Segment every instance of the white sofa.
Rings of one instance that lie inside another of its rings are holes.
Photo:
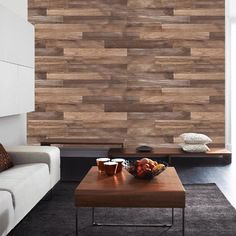
[[[7,235],[25,216],[53,187],[60,179],[60,151],[57,147],[35,146],[17,146],[15,147],[6,147],[6,149],[12,158],[14,165],[13,167],[0,173],[0,235]]]

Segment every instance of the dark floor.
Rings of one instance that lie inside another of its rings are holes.
[[[209,160],[204,161],[204,160],[199,159],[195,161],[187,160],[178,161],[174,165],[183,183],[216,183],[219,188],[234,207],[236,209],[236,190],[235,186],[236,174],[236,164],[234,161],[231,165],[226,165],[220,160],[213,160],[209,161]]]
[[[236,211],[228,202],[215,184],[199,184],[197,185],[184,185],[186,192],[185,227],[185,235],[188,236],[236,236]],[[75,236],[75,208],[73,202],[73,193],[77,183],[71,182],[61,182],[55,187],[52,201],[41,201],[18,225],[8,236]],[[121,236],[125,235],[134,236],[177,236],[182,235],[182,213],[181,209],[174,209],[174,225],[171,227],[126,227],[119,226],[113,227],[93,227],[91,223],[91,208],[78,208],[78,229],[79,236]],[[141,208],[95,208],[95,218],[97,222],[118,223],[130,223],[134,224],[141,223],[147,224],[164,223],[171,223],[171,209]]]

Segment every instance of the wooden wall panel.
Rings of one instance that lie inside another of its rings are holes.
[[[179,141],[178,136],[183,132],[203,132],[212,137],[215,146],[224,145],[224,76],[224,37],[225,33],[224,6],[224,0],[86,0],[29,0],[29,20],[35,25],[36,31],[36,112],[28,115],[28,126],[29,142],[36,143],[46,137],[108,138],[112,139],[123,138],[127,146],[169,144]]]

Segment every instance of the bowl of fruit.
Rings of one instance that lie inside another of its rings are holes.
[[[142,159],[135,161],[126,161],[124,164],[125,169],[131,174],[135,177],[141,179],[151,179],[163,172],[167,167],[168,165],[166,162],[160,161],[157,162],[147,158],[142,158]]]

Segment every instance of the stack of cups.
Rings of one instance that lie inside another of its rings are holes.
[[[96,160],[99,172],[104,173],[105,173],[110,176],[112,176],[116,174],[121,172],[122,170],[123,164],[125,160],[123,159],[114,159],[110,160],[109,158],[100,158],[96,159]]]

